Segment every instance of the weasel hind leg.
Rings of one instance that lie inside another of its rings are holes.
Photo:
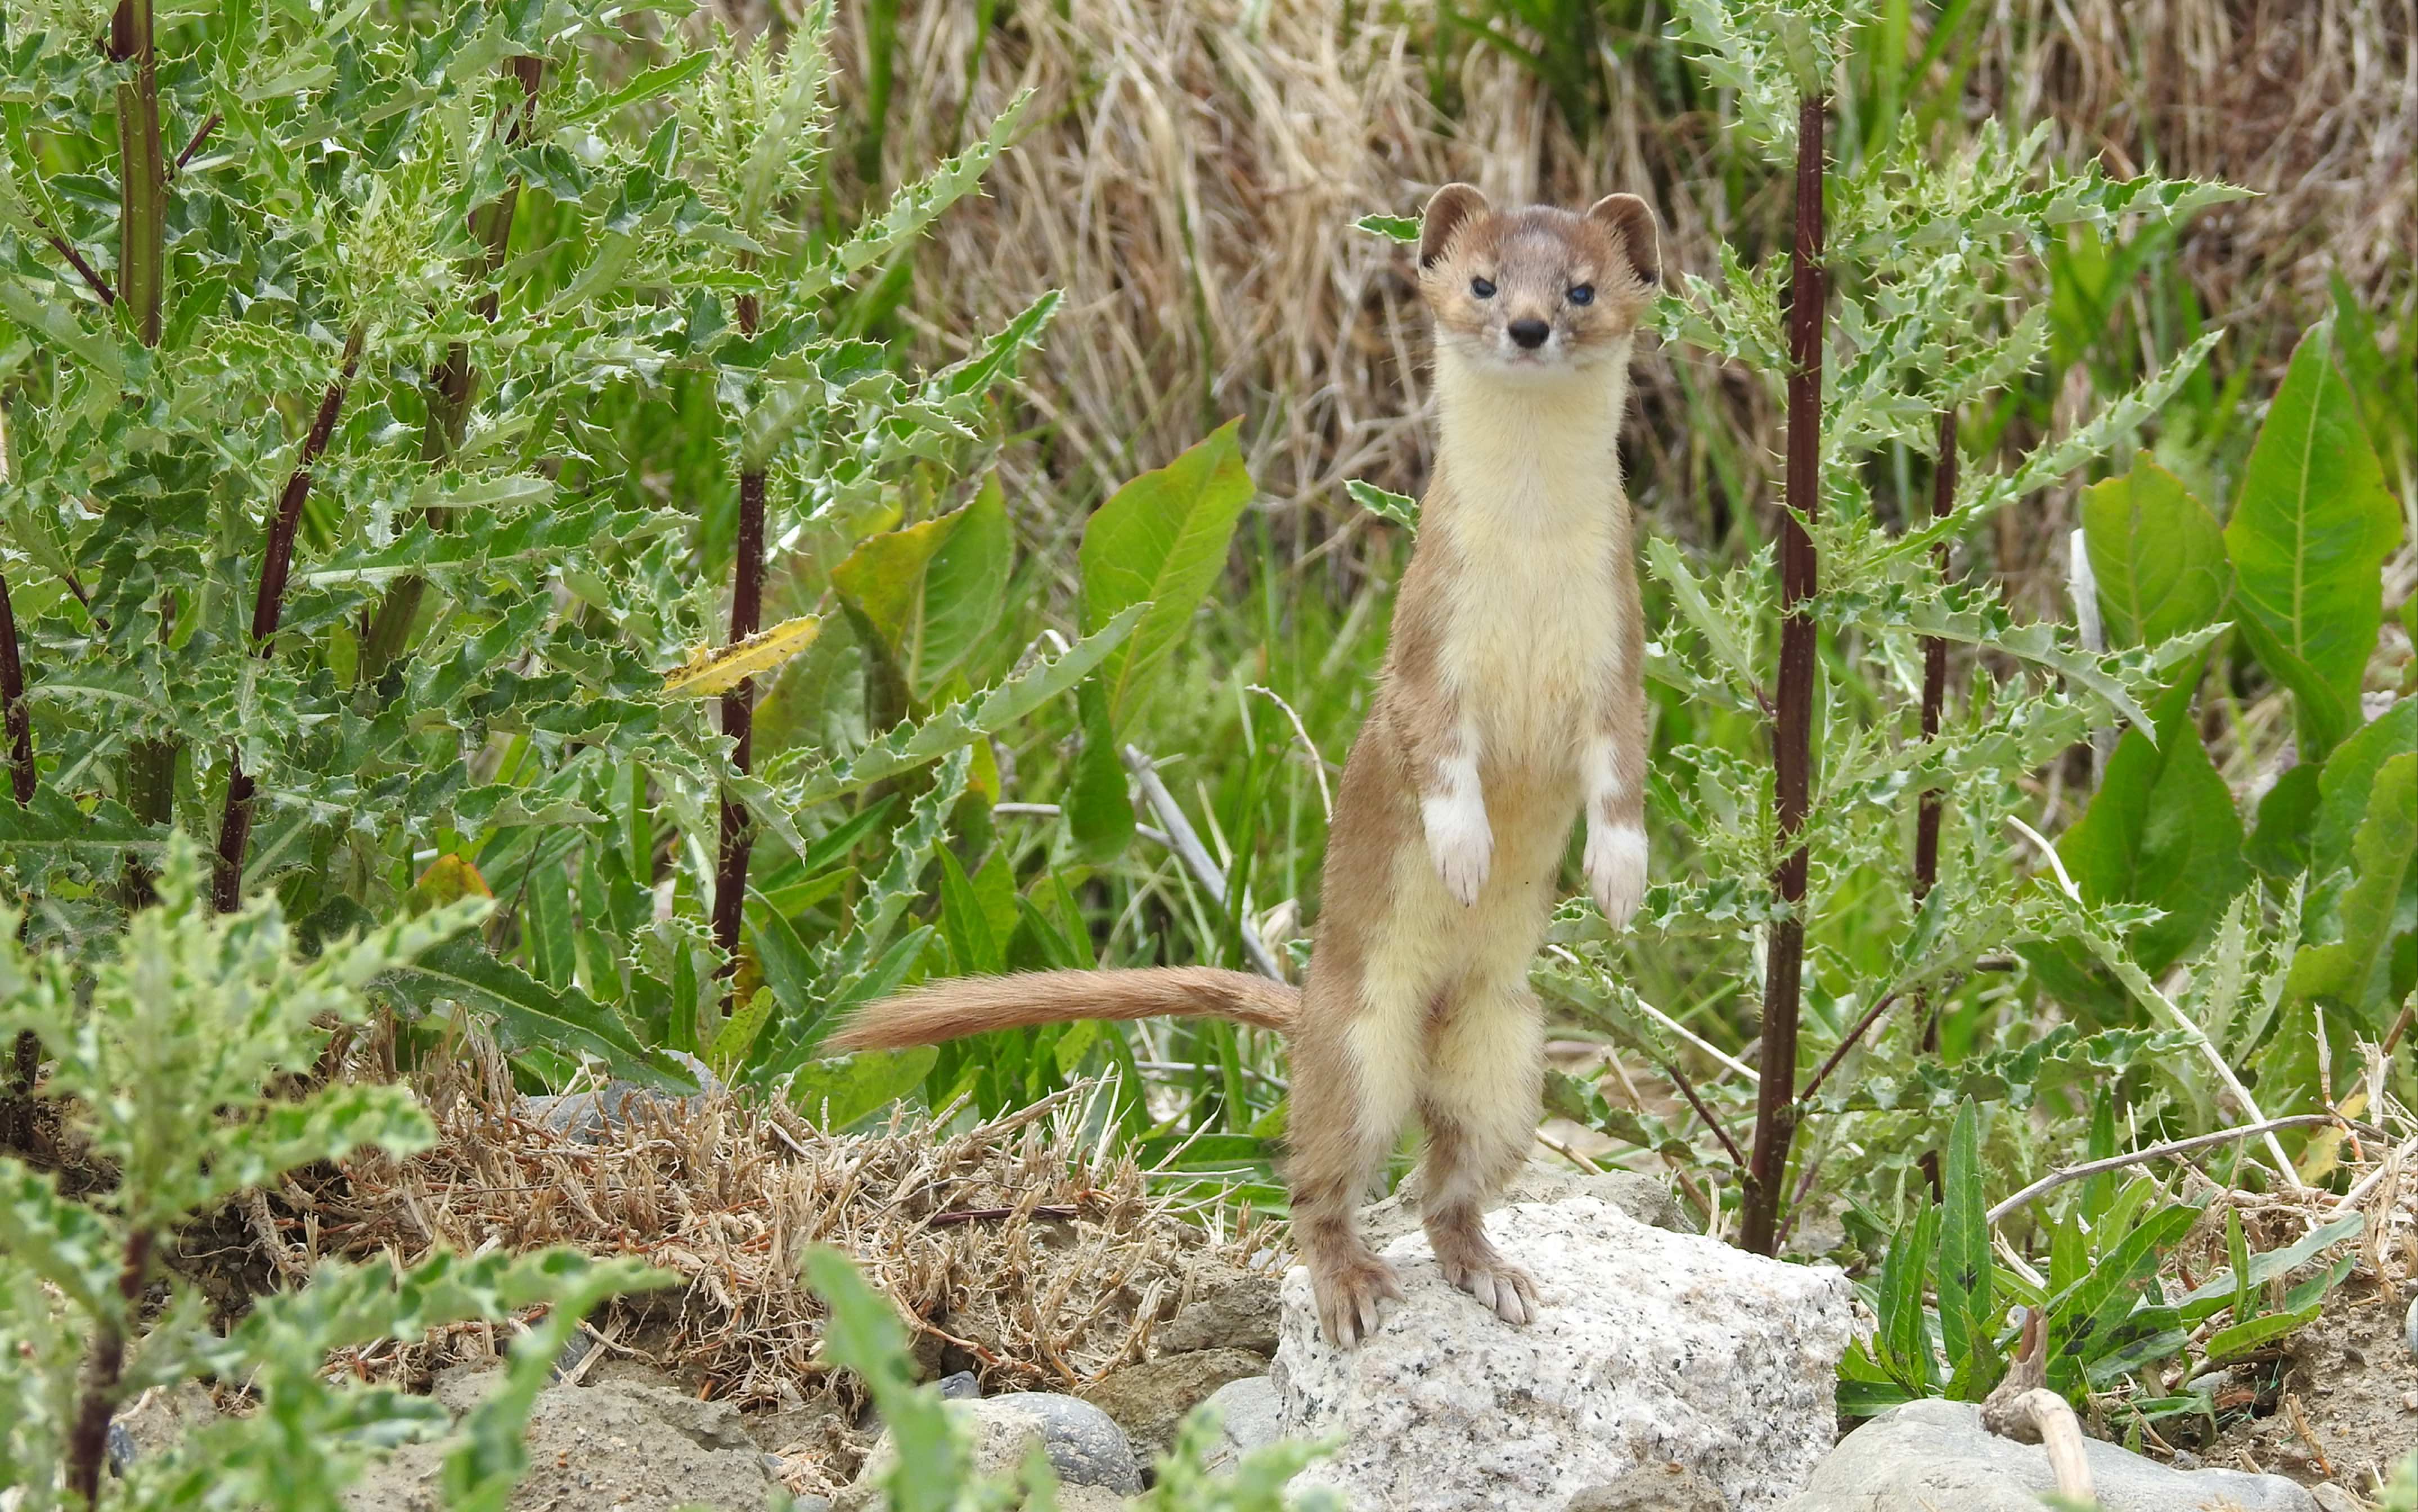
[[[1330,1343],[1349,1349],[1374,1333],[1379,1323],[1381,1300],[1403,1295],[1395,1270],[1370,1248],[1359,1230],[1359,1206],[1410,1111],[1418,1071],[1416,1005],[1361,1004],[1351,1007],[1306,1005],[1305,1018],[1336,1030],[1298,1035],[1293,1048],[1289,1172],[1295,1244],[1311,1276],[1323,1330]],[[1387,1005],[1410,1016],[1406,1026],[1388,1023]]]
[[[1417,1106],[1428,1135],[1419,1189],[1423,1224],[1443,1275],[1509,1323],[1525,1324],[1538,1311],[1535,1284],[1525,1272],[1503,1259],[1486,1235],[1482,1216],[1485,1204],[1520,1168],[1534,1137],[1541,1087],[1542,1010],[1525,984],[1523,970],[1519,979],[1491,983],[1465,992],[1433,1031]]]

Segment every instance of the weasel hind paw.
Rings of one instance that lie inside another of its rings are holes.
[[[1446,1277],[1492,1311],[1507,1323],[1523,1326],[1534,1320],[1539,1310],[1534,1280],[1523,1271],[1492,1255],[1479,1259],[1445,1265]]]
[[[1380,1299],[1401,1299],[1402,1292],[1398,1276],[1390,1264],[1371,1254],[1330,1269],[1312,1268],[1313,1288],[1322,1329],[1330,1345],[1351,1350],[1374,1334],[1380,1324]]]

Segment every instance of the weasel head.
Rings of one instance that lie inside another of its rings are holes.
[[[1547,206],[1495,212],[1477,188],[1456,182],[1437,191],[1423,213],[1418,256],[1421,292],[1434,320],[1439,365],[1501,382],[1543,385],[1625,374],[1635,330],[1650,307],[1660,277],[1654,217],[1645,201],[1630,193],[1606,196],[1580,214]]]

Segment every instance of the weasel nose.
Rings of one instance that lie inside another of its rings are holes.
[[[1519,346],[1532,350],[1542,345],[1550,335],[1550,328],[1545,321],[1530,318],[1511,322],[1507,328],[1508,333]]]

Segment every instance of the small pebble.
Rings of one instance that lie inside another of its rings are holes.
[[[2418,1296],[2413,1296],[2405,1320],[2405,1344],[2411,1354],[2418,1355]]]
[[[2410,1391],[2403,1393],[2403,1402],[2406,1411],[2418,1413],[2418,1391]]]
[[[938,1383],[940,1394],[944,1399],[978,1399],[982,1394],[977,1377],[972,1371],[961,1371],[941,1379]]]

